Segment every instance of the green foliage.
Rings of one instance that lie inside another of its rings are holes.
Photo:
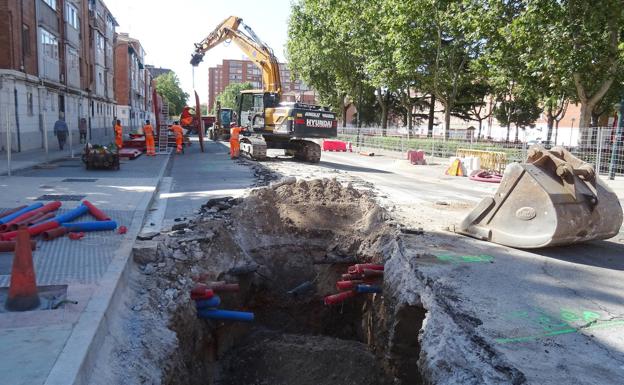
[[[207,103],[200,103],[200,107],[201,115],[203,116],[208,115],[208,107]]]
[[[182,111],[183,107],[186,105],[189,94],[183,91],[180,87],[178,78],[174,71],[169,72],[155,78],[157,92],[167,101],[170,103],[170,107],[169,111],[170,115],[179,115]]]
[[[244,83],[232,83],[225,87],[224,91],[215,98],[221,103],[221,108],[227,108],[236,109],[237,105],[236,100],[241,91],[246,90],[252,89],[254,88],[252,84],[248,82]]]

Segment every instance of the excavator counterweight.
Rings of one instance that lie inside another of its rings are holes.
[[[493,197],[484,198],[459,226],[458,232],[476,238],[508,246],[527,249],[570,244],[613,237],[619,232],[623,218],[622,208],[616,195],[596,174],[592,166],[575,157],[563,147],[554,147],[550,151],[538,145],[530,149],[525,164],[513,163],[506,168],[500,185]]]

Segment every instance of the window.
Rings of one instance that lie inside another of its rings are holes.
[[[56,10],[56,0],[43,0],[44,2],[45,3],[53,9]]]
[[[232,74],[231,75],[230,73],[229,78],[231,81],[234,80],[242,80],[242,75]]]
[[[97,34],[96,32],[96,46],[99,51],[104,51],[105,47],[105,42],[104,38],[102,34],[98,32]]]
[[[74,29],[79,29],[79,25],[78,10],[74,5],[70,3],[66,3],[66,11],[65,16],[67,24],[71,25]]]
[[[41,41],[43,50],[43,55],[51,59],[57,60],[59,59],[58,44],[58,39],[52,34],[46,30],[42,28],[40,28]]]
[[[33,116],[33,96],[32,92],[27,92],[27,112],[28,116]]]
[[[30,55],[31,50],[30,43],[30,30],[28,25],[24,24],[23,23],[22,30],[22,50],[24,55]]]

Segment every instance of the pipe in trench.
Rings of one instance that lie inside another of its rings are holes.
[[[82,204],[66,213],[56,216],[53,220],[59,223],[65,223],[70,222],[75,219],[87,213],[88,212],[88,208]]]
[[[63,236],[68,232],[66,228],[64,227],[57,227],[57,228],[49,230],[42,232],[42,236],[44,241],[49,241]]]
[[[16,242],[14,241],[0,241],[0,252],[12,252],[15,250],[15,246]],[[30,241],[31,245],[31,250],[35,251],[36,247],[36,241],[32,240]]]
[[[363,281],[361,280],[345,280],[343,281],[337,281],[336,284],[336,288],[339,290],[350,290],[354,289],[357,285],[363,283]]]
[[[365,268],[362,273],[364,277],[370,278],[377,277],[383,277],[384,273],[384,271],[380,270],[367,269]]]
[[[250,322],[254,320],[254,313],[246,312],[235,311],[215,309],[202,309],[198,311],[198,317],[204,319],[211,319],[226,320],[235,321]]]
[[[106,231],[113,230],[117,227],[117,223],[114,221],[100,221],[96,222],[88,222],[66,223],[61,223],[61,226],[65,227],[70,232],[81,232],[102,231]]]
[[[356,296],[358,292],[352,291],[346,291],[344,292],[343,292],[327,296],[324,299],[324,304],[327,305],[331,305],[341,303],[345,301],[345,300]]]
[[[12,213],[1,218],[0,219],[0,224],[4,224],[18,217],[23,214],[39,208],[44,206],[43,205],[42,203],[37,203],[30,205]]]
[[[217,285],[213,284],[209,286],[213,291],[218,292],[237,292],[241,289],[240,288],[238,283],[233,283],[229,284],[225,283],[226,284],[221,284]]]
[[[199,309],[214,308],[218,307],[221,303],[220,297],[216,295],[209,299],[206,299],[196,300],[196,307],[199,311]]]
[[[214,295],[214,291],[211,289],[206,288],[205,286],[199,285],[192,289],[190,295],[192,300],[203,300],[212,298]]]
[[[354,264],[356,265],[349,266],[348,269],[348,273],[353,274],[359,273],[363,273],[365,269],[380,271],[384,271],[384,265],[376,264]]]
[[[86,200],[82,200],[82,204],[88,208],[90,214],[94,217],[99,221],[109,221],[112,219],[111,218],[98,208],[90,202]]]
[[[358,284],[356,287],[356,292],[359,293],[380,293],[382,292],[382,288],[378,286],[365,284]]]

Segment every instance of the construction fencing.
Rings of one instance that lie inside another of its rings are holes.
[[[423,150],[430,157],[446,158],[454,156],[474,156],[479,152],[489,152],[492,159],[492,165],[484,164],[489,168],[501,171],[508,163],[525,161],[528,149],[536,142],[510,142],[469,139],[445,139],[439,136],[429,137],[404,134],[405,130],[398,128],[388,128],[385,133],[378,127],[338,127],[338,139],[350,142],[357,148],[370,148],[401,152],[405,153],[409,150]],[[586,143],[573,146],[563,146],[577,157],[593,165],[601,175],[607,175],[611,178],[618,176],[624,176],[624,143],[621,135],[616,142],[616,127],[595,127],[590,130],[594,133]],[[549,149],[549,144],[542,144]]]

